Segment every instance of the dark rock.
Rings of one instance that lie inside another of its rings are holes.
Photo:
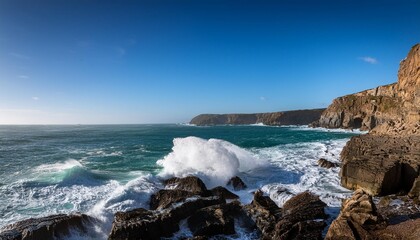
[[[261,232],[263,239],[270,239],[274,230],[275,225],[281,216],[281,210],[268,196],[264,196],[261,191],[254,192],[254,198],[252,202],[244,207],[244,209],[252,219],[255,223],[258,228]]]
[[[267,113],[245,114],[202,114],[195,117],[190,121],[191,124],[200,125],[217,125],[234,124],[234,125],[262,123],[266,125],[307,125],[312,122],[318,120],[321,114],[325,109],[312,109],[308,110],[300,110],[279,112]]]
[[[274,236],[280,239],[322,239],[322,232],[326,225],[325,220],[327,216],[324,211],[326,204],[319,199],[319,197],[308,192],[303,192],[289,199],[284,205],[282,211],[282,217],[275,226]]]
[[[330,168],[336,167],[340,166],[336,163],[331,162],[323,158],[322,158],[318,160],[318,165],[321,167],[329,169]]]
[[[237,176],[234,176],[236,177],[232,177],[228,182],[227,185],[229,186],[231,185],[233,187],[235,191],[242,190],[248,187],[246,185],[242,180],[242,179]]]
[[[194,236],[212,236],[222,234],[230,235],[235,233],[234,224],[234,217],[232,217],[242,209],[239,202],[236,201],[231,203],[226,204],[222,204],[203,208],[195,212],[192,216],[188,218],[188,225]]]
[[[210,191],[213,196],[217,196],[226,199],[238,199],[239,197],[239,196],[231,192],[225,188],[220,186],[219,186],[210,190]]]
[[[168,179],[164,181],[165,186],[168,187],[180,190],[182,190],[198,194],[204,194],[208,191],[205,185],[202,180],[197,177],[193,176],[187,176],[189,177],[179,178],[176,177]]]
[[[63,214],[59,214],[40,218],[32,218],[15,223],[7,226],[1,229],[0,238],[1,240],[11,239],[15,240],[20,239],[25,240],[48,239],[61,238],[69,235],[71,230],[74,230],[82,232],[86,232],[91,225],[97,220],[84,214],[75,214],[69,215]]]
[[[225,203],[223,199],[216,197],[205,198],[187,199],[182,205],[171,208],[164,209],[160,211],[151,211],[141,208],[126,212],[120,212],[116,213],[109,238],[110,239],[159,239],[162,237],[170,237],[174,232],[179,231],[179,221],[195,213],[199,209],[214,205]]]
[[[173,203],[176,203],[181,202],[190,197],[197,195],[196,193],[183,190],[175,189],[164,189],[160,190],[156,193],[152,194],[150,201],[150,209],[153,210],[158,209],[158,210],[170,207]]]

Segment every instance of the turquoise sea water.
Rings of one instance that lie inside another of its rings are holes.
[[[85,212],[98,218],[104,223],[100,230],[106,234],[112,221],[113,213],[139,207],[147,207],[150,194],[161,186],[160,179],[172,176],[184,176],[192,174],[201,177],[209,187],[222,184],[233,175],[240,175],[249,186],[247,190],[237,192],[242,202],[247,203],[253,198],[251,192],[259,187],[280,206],[294,194],[306,190],[316,193],[332,208],[339,206],[341,199],[350,193],[339,186],[338,169],[324,169],[317,166],[316,162],[321,156],[337,163],[342,148],[350,137],[360,133],[344,131],[332,131],[293,126],[287,127],[273,127],[253,125],[243,126],[223,126],[201,127],[175,124],[169,125],[35,126],[0,126],[0,227],[22,219],[58,213]]]

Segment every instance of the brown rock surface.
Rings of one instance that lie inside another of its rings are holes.
[[[198,194],[204,194],[208,191],[205,185],[202,180],[197,177],[193,176],[189,176],[182,178],[178,178],[176,177],[165,180],[164,183],[167,188],[182,190]]]
[[[227,184],[228,186],[232,186],[233,187],[235,191],[242,190],[247,188],[246,184],[242,181],[242,179],[237,176],[233,177],[229,180]]]
[[[235,232],[233,215],[241,210],[241,206],[239,202],[236,201],[231,203],[225,204],[216,205],[200,209],[188,218],[188,225],[194,236],[212,236],[220,234],[228,234],[226,235],[234,234]]]
[[[339,216],[332,223],[325,238],[327,240],[343,239],[354,240],[359,239],[363,240],[390,239],[419,239],[420,227],[420,208],[417,208],[407,196],[394,196],[381,197],[377,206],[372,199],[372,197],[362,190],[357,190],[352,197],[343,201],[342,208]]]
[[[372,129],[368,134],[351,138],[341,153],[342,164],[341,175],[341,182],[343,186],[352,189],[361,188],[373,195],[383,195],[401,192],[408,193],[414,197],[419,195],[418,179],[420,172],[420,101],[420,45],[418,44],[412,48],[407,57],[400,64],[400,69],[398,73],[398,82],[391,85],[379,87],[373,90],[368,90],[357,94],[346,96],[347,100],[353,98],[354,108],[348,108],[352,111],[357,108],[352,116],[364,116],[362,122],[362,128]],[[326,111],[321,118],[321,123],[323,118],[327,119],[329,114],[340,114],[339,105],[334,102]],[[373,105],[362,101],[367,97],[380,96],[381,100],[376,99]],[[360,109],[366,109],[372,106],[371,115],[362,114]],[[375,119],[375,124],[364,124],[366,119]],[[333,127],[348,127],[341,123]],[[344,113],[342,120],[349,116]]]
[[[321,167],[329,169],[329,168],[338,167],[339,165],[339,164],[331,162],[323,158],[322,158],[318,160],[318,165]]]
[[[33,218],[25,220],[6,226],[0,230],[0,239],[4,240],[11,239],[16,240],[20,239],[25,240],[50,239],[58,238],[62,238],[70,234],[71,230],[76,230],[81,232],[85,232],[88,230],[88,226],[92,224],[95,220],[95,219],[84,214],[75,214],[69,215],[63,214],[59,214],[40,218]]]
[[[332,128],[360,128],[366,130],[371,130],[378,126],[377,130],[371,132],[393,134],[420,134],[420,55],[420,44],[413,46],[408,55],[400,64],[397,83],[387,85],[337,98],[333,102],[322,114],[319,120],[313,123],[313,126]]]
[[[179,230],[179,221],[195,213],[198,210],[210,206],[224,203],[224,200],[216,197],[211,197],[207,198],[200,198],[189,200],[179,206],[158,211],[151,211],[141,208],[126,212],[120,212],[116,213],[109,238],[110,239],[159,239],[163,237],[170,237],[175,232]]]
[[[293,197],[286,202],[283,209],[278,208],[270,198],[262,195],[262,192],[258,191],[254,195],[254,199],[252,203],[246,206],[245,209],[255,222],[262,234],[262,239],[322,239],[322,232],[326,225],[324,219],[327,217],[324,211],[325,204],[316,196],[308,192],[301,193]]]
[[[403,191],[407,193],[413,188],[415,180],[419,175],[420,167],[420,136],[413,135],[404,137],[390,136],[379,136],[368,134],[359,136],[352,138],[343,149],[341,156],[342,161],[341,178],[341,182],[344,187],[351,189],[355,189],[362,188],[369,193],[375,195],[383,195],[395,193]],[[411,195],[418,195],[418,188],[414,188]]]

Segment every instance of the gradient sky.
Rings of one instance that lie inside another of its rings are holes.
[[[420,42],[420,1],[353,1],[349,0],[317,1],[290,0],[286,1],[203,1],[197,0],[185,1],[169,0],[165,1],[43,0],[0,0],[0,124],[54,124],[153,123],[186,122],[195,115],[201,113],[249,113],[326,107],[335,97],[395,82],[399,63],[414,44]]]

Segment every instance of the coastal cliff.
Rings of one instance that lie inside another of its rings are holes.
[[[230,124],[234,125],[253,124],[261,123],[265,125],[271,125],[275,126],[286,125],[306,125],[312,122],[317,120],[325,109],[313,109],[309,110],[302,110],[290,111],[267,113],[243,114],[201,114],[193,118],[189,123],[201,126],[204,125],[223,125]]]
[[[334,99],[332,104],[323,112],[319,120],[311,124],[316,127],[337,128],[359,128],[363,130],[371,130],[379,126],[382,126],[374,131],[384,128],[388,128],[385,132],[392,132],[389,128],[401,122],[409,122],[410,126],[410,131],[417,131],[418,127],[416,124],[420,119],[420,114],[419,110],[420,102],[420,69],[420,58],[419,54],[420,50],[420,44],[413,46],[407,57],[401,61],[398,76],[398,82],[392,84],[381,86],[361,92],[340,97]]]
[[[340,173],[342,186],[356,191],[352,197],[344,201],[339,217],[331,225],[325,239],[418,239],[420,219],[420,108],[420,45],[416,44],[410,51],[408,55],[400,64],[397,83],[392,84],[335,99],[314,125],[332,128],[340,127],[349,128],[358,128],[370,130],[368,134],[352,137],[341,152],[342,168]],[[376,202],[372,202],[372,196],[379,196]]]

